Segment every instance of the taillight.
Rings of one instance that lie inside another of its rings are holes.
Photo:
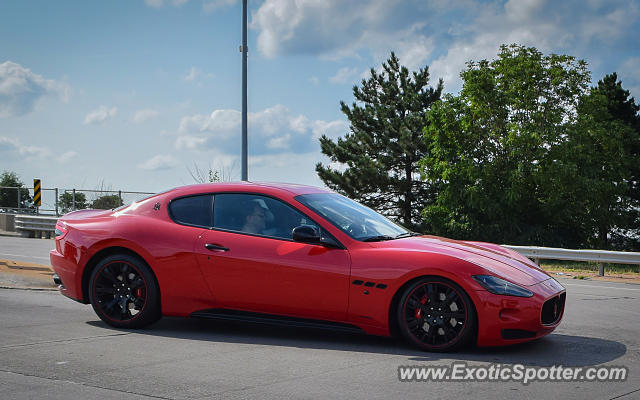
[[[56,239],[60,239],[64,237],[67,234],[68,230],[66,223],[62,221],[57,221],[55,228],[55,233]]]

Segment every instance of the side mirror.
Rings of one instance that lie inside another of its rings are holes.
[[[317,244],[321,244],[321,235],[319,231],[316,227],[308,225],[302,225],[295,227],[292,231],[292,238],[294,241],[306,243]]]

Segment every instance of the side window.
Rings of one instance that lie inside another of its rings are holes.
[[[269,197],[249,194],[216,194],[215,198],[214,215],[214,228],[236,231],[245,233],[262,235],[291,240],[293,228],[302,225],[312,225],[318,227],[311,220],[287,204]]]
[[[185,197],[173,200],[170,204],[169,209],[170,214],[174,221],[180,224],[203,227],[211,227],[212,223],[212,205],[213,195],[197,195],[195,196]]]

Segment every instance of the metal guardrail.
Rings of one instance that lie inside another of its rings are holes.
[[[15,220],[15,227],[16,231],[21,232],[23,236],[40,238],[44,234],[47,238],[51,238],[54,235],[57,218],[55,217],[50,217],[27,215],[16,215]]]
[[[604,276],[604,263],[629,264],[635,264],[640,265],[640,252],[627,252],[600,250],[582,250],[542,247],[514,246],[510,245],[502,245],[502,246],[513,250],[529,258],[534,259],[537,263],[540,259],[563,260],[589,262],[600,262],[599,275]]]

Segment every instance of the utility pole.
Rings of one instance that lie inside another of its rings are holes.
[[[241,179],[244,181],[248,181],[248,146],[247,123],[247,53],[248,49],[247,44],[247,0],[243,0],[242,17],[242,48],[241,46],[242,54],[242,156]]]

